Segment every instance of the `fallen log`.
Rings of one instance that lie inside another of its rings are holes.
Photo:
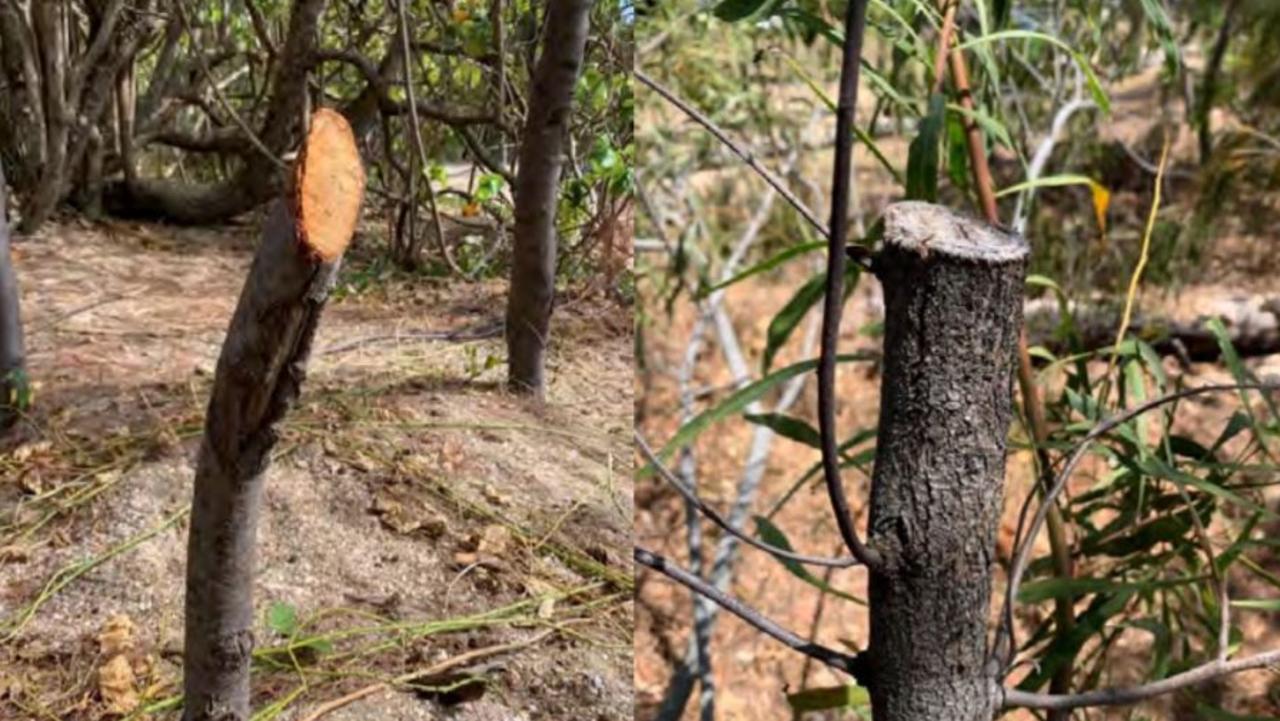
[[[1137,314],[1129,325],[1130,335],[1150,344],[1160,355],[1174,355],[1183,363],[1218,361],[1222,355],[1218,339],[1206,324],[1213,317],[1220,318],[1237,353],[1243,357],[1256,357],[1280,353],[1280,298],[1241,297],[1224,299],[1214,304],[1214,313],[1199,316],[1189,321]],[[1113,346],[1122,320],[1122,307],[1109,305],[1079,306],[1072,310],[1073,332],[1066,332],[1062,324],[1062,314],[1056,303],[1049,305],[1038,300],[1028,304],[1026,322],[1030,343],[1044,347],[1056,355],[1102,350]]]
[[[300,392],[316,328],[343,255],[353,233],[363,195],[365,176],[351,130],[341,114],[323,109],[315,113],[292,174],[292,189],[271,211],[221,351],[197,464],[188,551],[184,664],[184,721],[248,721],[250,713],[249,669],[254,641],[252,595],[255,537],[264,473],[277,437],[276,426]]]

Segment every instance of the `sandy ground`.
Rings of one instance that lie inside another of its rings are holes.
[[[596,298],[570,298],[557,310],[547,405],[538,407],[503,390],[505,348],[497,336],[463,343],[415,339],[412,333],[486,327],[501,317],[505,283],[448,284],[437,279],[392,277],[370,282],[368,239],[358,237],[338,295],[325,312],[301,403],[287,418],[267,476],[255,591],[259,650],[321,635],[323,647],[259,657],[254,676],[254,718],[302,719],[343,694],[477,650],[532,640],[532,644],[467,663],[461,669],[486,680],[482,696],[456,705],[454,696],[396,688],[368,695],[325,714],[326,719],[629,719],[632,713],[631,572],[628,550],[632,509],[630,309]],[[34,415],[0,449],[0,719],[94,719],[121,716],[110,710],[160,708],[179,691],[186,520],[194,456],[219,346],[251,256],[254,221],[242,227],[212,230],[115,223],[54,225],[15,246],[36,398]],[[297,617],[291,632],[266,624],[273,606]],[[163,709],[132,718],[177,718]]]

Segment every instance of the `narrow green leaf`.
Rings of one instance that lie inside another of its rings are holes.
[[[798,578],[820,590],[859,605],[866,605],[865,601],[833,587],[811,573],[800,563],[793,560],[775,557],[788,571]],[[761,541],[788,551],[794,551],[787,537],[781,530],[765,517],[756,515],[754,519],[757,525],[757,534]]]
[[[826,247],[826,241],[815,241],[789,247],[727,279],[699,291],[698,298],[704,299],[716,291],[729,287],[748,278],[774,269],[794,258]]]
[[[852,709],[869,707],[870,703],[868,690],[856,685],[840,686],[808,689],[787,695],[787,701],[793,711],[802,712],[838,709]]]
[[[821,443],[819,431],[803,420],[782,414],[774,413],[744,415],[744,419],[751,423],[768,427],[780,436],[814,448],[821,448]]]
[[[938,92],[930,96],[928,113],[920,122],[918,133],[909,146],[906,195],[907,199],[923,200],[936,203],[939,151],[939,146],[946,108],[945,98]]]
[[[764,374],[768,372],[776,355],[807,312],[823,298],[826,280],[825,272],[817,275],[801,286],[791,298],[769,323],[766,333],[766,344],[763,354],[761,367]]]
[[[767,0],[723,0],[713,8],[713,13],[717,18],[729,22],[735,22],[752,16],[766,4]]]
[[[819,359],[813,358],[781,368],[760,379],[740,388],[716,405],[702,412],[682,425],[676,433],[663,447],[658,454],[660,458],[670,457],[677,449],[692,442],[700,433],[713,424],[741,412],[744,408],[762,397],[772,389],[792,378],[815,369]],[[877,359],[876,354],[864,353],[838,355],[837,362],[868,361]],[[655,470],[650,463],[637,471],[638,478],[653,474]]]

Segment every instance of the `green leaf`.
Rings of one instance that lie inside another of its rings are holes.
[[[825,289],[826,273],[820,273],[801,286],[791,298],[769,323],[766,333],[766,346],[763,353],[762,364],[762,372],[767,374],[776,355],[807,312],[823,298]]]
[[[675,450],[692,442],[700,433],[713,424],[736,414],[777,386],[792,378],[815,369],[819,359],[813,358],[774,371],[768,375],[739,389],[718,404],[702,412],[682,425],[676,433],[663,447],[658,454],[660,458],[670,457]],[[837,362],[872,361],[878,359],[875,353],[854,353],[837,356]],[[637,471],[638,478],[651,475],[656,471],[651,463]]]
[[[1231,605],[1235,607],[1258,610],[1275,611],[1280,611],[1280,599],[1235,599],[1231,601]]]
[[[805,421],[784,414],[772,413],[765,414],[745,414],[744,419],[751,423],[768,427],[780,436],[815,448],[821,448],[821,441],[819,431]]]
[[[811,573],[802,564],[794,560],[775,557],[778,561],[793,575],[820,590],[859,605],[866,605],[865,601],[833,587]],[[789,541],[783,532],[765,517],[756,515],[754,519],[757,525],[757,534],[761,541],[784,550],[795,552]]]
[[[699,291],[697,295],[698,299],[704,299],[716,291],[729,287],[748,278],[774,269],[794,258],[826,247],[826,241],[815,241],[789,247],[733,276],[716,284]]]
[[[930,96],[927,115],[921,120],[917,136],[910,144],[908,157],[906,198],[931,202],[936,202],[939,152],[939,145],[946,107],[945,99],[942,94],[936,93]]]
[[[295,609],[287,603],[276,601],[269,606],[267,617],[267,626],[281,636],[290,637],[297,631],[297,617]]]
[[[793,711],[799,712],[818,711],[836,709],[856,709],[869,707],[870,703],[868,690],[856,685],[845,685],[833,687],[813,688],[787,695],[787,701]]]
[[[1113,593],[1121,591],[1147,591],[1165,588],[1172,588],[1196,583],[1204,579],[1197,577],[1184,578],[1156,581],[1130,582],[1113,581],[1101,578],[1051,578],[1025,583],[1019,588],[1018,601],[1025,604],[1034,604],[1061,597],[1078,597],[1100,593]]]
[[[719,19],[729,22],[735,22],[750,17],[763,7],[768,0],[723,0],[713,8],[713,14]]]
[[[1106,93],[1087,59],[1063,40],[1047,34],[1035,31],[1014,29],[995,32],[977,37],[956,46],[955,50],[962,51],[1005,40],[1038,40],[1054,45],[1069,54],[1080,68],[1095,102],[1105,114],[1110,114],[1110,103]]]
[[[1076,655],[1088,639],[1102,630],[1109,619],[1122,611],[1134,593],[1134,590],[1123,590],[1113,594],[1099,596],[1090,604],[1089,608],[1077,617],[1075,626],[1065,633],[1059,633],[1040,658],[1033,670],[1017,687],[1021,690],[1035,690],[1042,686],[1065,664],[1073,663]]]

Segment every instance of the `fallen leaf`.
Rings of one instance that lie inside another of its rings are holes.
[[[112,657],[130,652],[134,649],[134,635],[136,628],[133,622],[126,614],[121,613],[113,616],[107,620],[97,638],[103,656]]]
[[[107,712],[114,714],[129,714],[139,705],[139,697],[135,685],[136,681],[133,671],[126,656],[122,654],[114,657],[98,669],[98,688],[104,702],[107,706]]]

